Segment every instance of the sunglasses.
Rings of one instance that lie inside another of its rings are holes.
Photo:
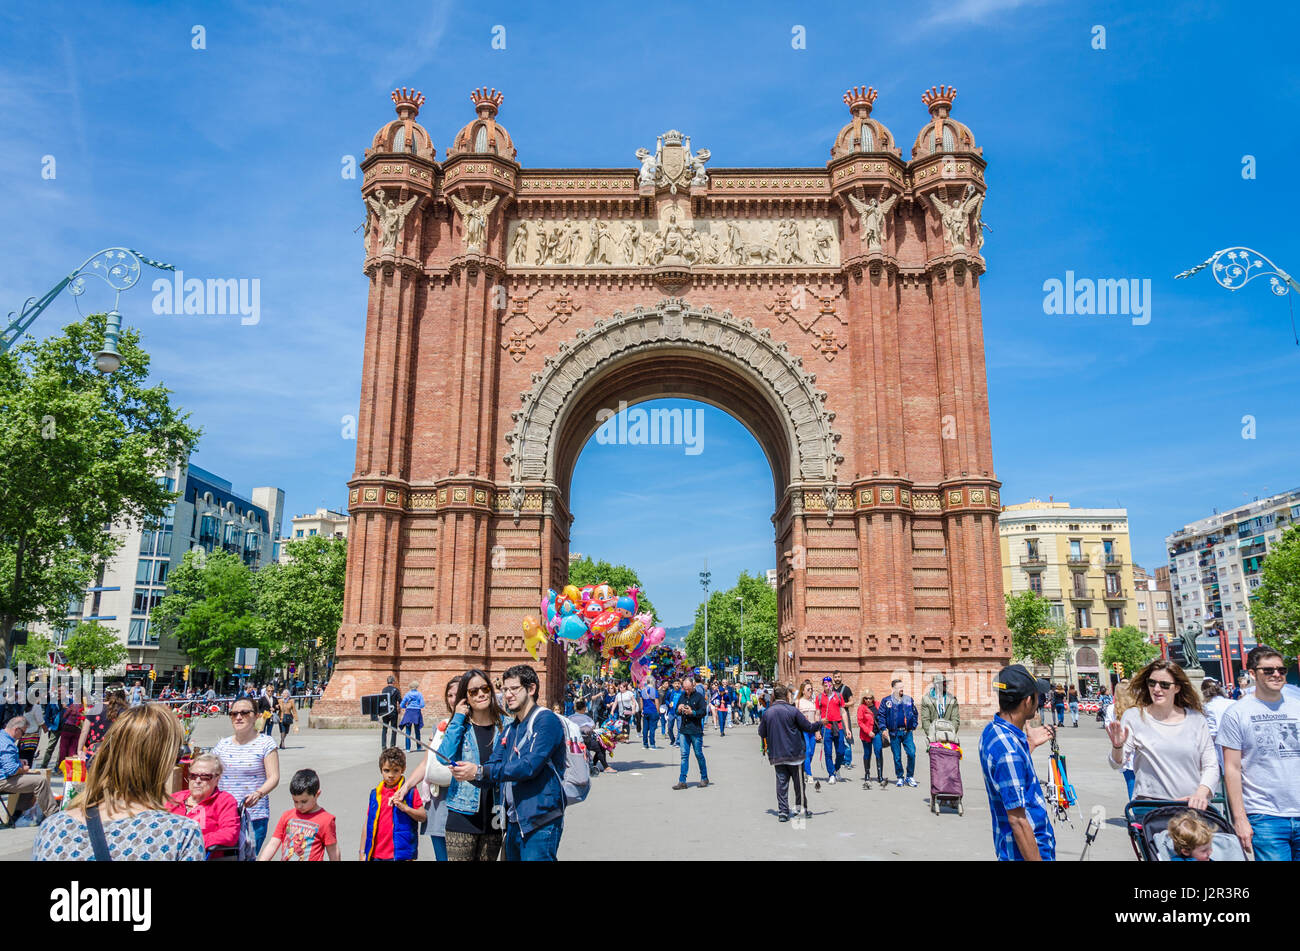
[[[1147,682],[1149,687],[1154,688],[1158,688],[1162,690],[1172,690],[1175,686],[1175,682],[1171,681],[1164,681],[1148,680]]]
[[[231,711],[230,718],[234,719],[255,716],[254,711],[250,710],[240,710],[238,711]]]
[[[193,782],[197,781],[204,782],[210,782],[216,778],[216,774],[210,773],[190,773],[188,778],[189,782]]]
[[[470,696],[489,695],[493,690],[487,686],[481,686],[479,687],[472,687],[467,689],[467,695]]]
[[[1269,667],[1256,667],[1255,669],[1261,676],[1285,676],[1287,668],[1278,666],[1271,666]]]

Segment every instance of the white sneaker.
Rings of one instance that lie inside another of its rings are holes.
[[[828,779],[828,784],[833,784],[836,782],[836,778],[834,775],[830,775]]]
[[[919,785],[913,778],[907,778],[905,781],[906,786],[915,788]]]
[[[903,788],[905,784],[903,779],[899,778],[896,783],[896,788]]]

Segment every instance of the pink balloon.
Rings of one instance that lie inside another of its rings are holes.
[[[639,599],[640,589],[635,586],[633,586],[626,589],[625,594],[633,599],[634,605],[634,612],[639,610]]]

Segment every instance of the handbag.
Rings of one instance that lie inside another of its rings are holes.
[[[113,861],[97,806],[92,806],[86,809],[86,824],[94,855],[94,861]]]

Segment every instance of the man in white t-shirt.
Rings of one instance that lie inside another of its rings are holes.
[[[1218,741],[1223,751],[1227,798],[1235,830],[1244,848],[1253,851],[1257,861],[1300,861],[1300,700],[1284,693],[1287,665],[1280,651],[1261,645],[1248,652],[1248,666],[1256,680],[1254,693],[1243,697],[1224,713],[1219,725]]]

